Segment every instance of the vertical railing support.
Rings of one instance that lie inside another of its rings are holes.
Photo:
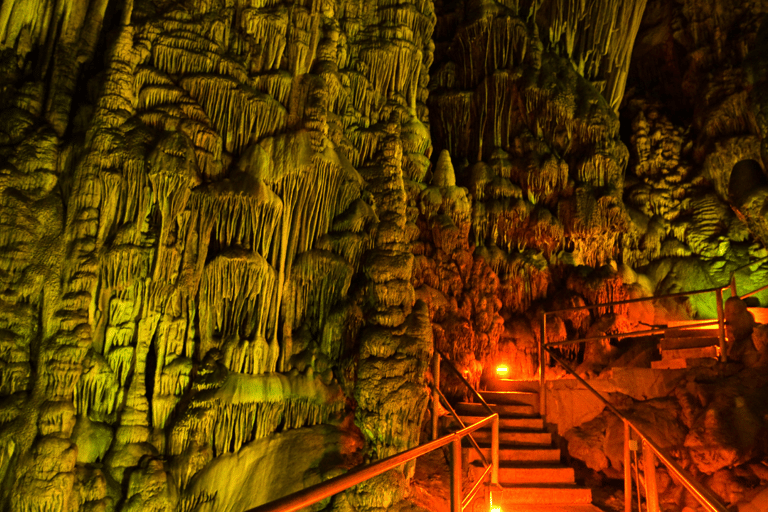
[[[631,463],[630,440],[630,424],[624,419],[624,493],[625,497],[624,512],[632,512],[632,482]]]
[[[725,334],[725,322],[722,289],[718,288],[715,292],[717,305],[718,323],[718,334],[720,350],[720,362],[727,362]]]
[[[546,312],[544,312],[541,317],[540,336],[538,345],[539,365],[539,385],[540,410],[539,412],[542,417],[546,417],[546,366],[545,362],[546,358],[546,354],[544,349],[544,345],[546,342]]]
[[[660,512],[658,496],[655,461],[655,456],[652,450],[644,440],[643,445],[643,452],[646,487],[646,502],[647,512]]]
[[[434,382],[434,386],[432,394],[432,440],[437,440],[439,433],[439,400],[440,400],[438,391],[440,382],[440,354],[436,349],[433,355],[433,366],[432,370]]]
[[[491,485],[498,485],[499,481],[499,426],[500,422],[498,414],[495,414],[492,423],[491,455],[491,462],[492,466],[491,473]]]
[[[732,271],[731,276],[730,282],[729,284],[731,297],[735,297],[737,298],[739,297],[737,291],[736,279],[734,271],[733,273]]]
[[[451,512],[462,512],[462,504],[461,473],[461,459],[462,453],[461,442],[461,438],[456,436],[452,442],[451,447],[451,466],[452,464],[450,481],[451,485]]]

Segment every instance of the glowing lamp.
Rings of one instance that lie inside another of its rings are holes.
[[[490,512],[502,512],[501,507],[497,506],[490,508]]]
[[[509,368],[506,364],[501,364],[497,366],[496,371],[497,375],[502,378],[507,376],[509,373]]]

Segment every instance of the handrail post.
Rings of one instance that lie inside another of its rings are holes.
[[[462,508],[461,473],[461,437],[456,435],[451,444],[451,450],[452,454],[451,459],[451,476],[450,480],[451,486],[451,512],[462,512]]]
[[[539,392],[540,402],[540,408],[539,412],[542,417],[546,417],[546,377],[545,370],[546,370],[544,345],[546,341],[546,312],[543,312],[541,319],[540,336],[538,347],[539,361],[539,380],[540,388]]]
[[[731,275],[730,283],[729,284],[731,297],[735,297],[738,298],[736,282],[735,272],[732,272]]]
[[[715,291],[717,305],[718,323],[718,334],[720,350],[720,362],[727,362],[725,334],[725,323],[722,288]]]
[[[433,367],[432,369],[434,384],[432,395],[432,440],[436,440],[438,437],[439,423],[439,398],[440,370],[440,353],[435,349],[433,356]]]
[[[500,421],[498,413],[494,415],[492,423],[491,455],[491,462],[492,466],[491,475],[491,485],[498,485],[499,473],[499,427]]]
[[[630,424],[624,419],[624,492],[625,497],[624,512],[632,512],[632,483],[630,441]]]
[[[648,512],[660,512],[658,496],[655,461],[655,455],[649,445],[644,440],[643,445],[643,454],[645,471],[646,491],[646,506]]]

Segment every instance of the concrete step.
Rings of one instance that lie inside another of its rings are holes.
[[[689,348],[695,348],[719,345],[719,338],[717,334],[713,336],[679,337],[665,337],[661,342],[660,346],[662,350],[673,350]]]
[[[539,380],[521,380],[498,378],[492,378],[487,382],[486,386],[488,391],[520,391],[538,393],[540,385]]]
[[[520,484],[516,485],[503,485],[501,490],[493,491],[493,504],[503,506],[521,503],[542,504],[591,504],[592,498],[591,489],[571,484]]]
[[[501,429],[525,429],[540,430],[544,428],[544,421],[542,417],[538,416],[523,416],[515,417],[510,416],[506,417],[500,417],[499,425]],[[481,420],[486,416],[464,415],[459,416],[466,426]]]
[[[499,455],[500,461],[515,462],[540,462],[559,463],[561,454],[559,449],[546,445],[517,446],[500,444],[499,451]],[[467,453],[469,462],[479,461],[480,459],[476,449],[471,444],[469,440],[463,441],[463,446]],[[491,457],[490,443],[485,443],[477,442],[489,462]]]
[[[499,481],[503,484],[575,484],[575,476],[573,468],[556,463],[530,462],[520,462],[514,463],[502,461],[499,468]],[[483,468],[482,464],[476,463],[471,466],[472,473],[476,479],[482,474]]]
[[[539,402],[539,396],[538,392],[522,391],[481,391],[480,394],[487,403],[492,404],[504,405],[506,404],[513,405],[528,404],[526,405],[538,406]]]
[[[703,326],[701,327],[692,327],[688,329],[681,329],[677,331],[667,331],[664,335],[668,338],[687,338],[699,336],[717,336],[717,324]],[[706,322],[717,322],[717,318],[708,318],[701,320],[680,320],[676,321],[670,320],[666,327],[684,327],[690,325],[698,324]]]
[[[698,367],[709,367],[713,366],[717,363],[717,359],[709,358],[687,359],[679,358],[681,359],[669,359],[658,361],[652,361],[650,366],[654,369],[680,369]]]
[[[768,324],[768,308],[764,307],[748,307],[748,311],[752,313],[756,323]]]
[[[500,444],[529,445],[551,445],[552,441],[552,437],[550,433],[545,431],[522,431],[518,430],[500,429],[499,434],[499,438]],[[472,434],[475,440],[479,443],[491,443],[491,433],[490,429],[481,429]]]
[[[685,348],[675,349],[662,349],[662,360],[679,359],[715,358],[718,357],[718,346],[708,346],[706,347]]]
[[[536,414],[533,406],[529,404],[512,405],[508,404],[503,405],[489,404],[494,412],[497,412],[500,416],[533,416]],[[487,411],[483,404],[462,402],[456,405],[455,409],[458,415],[474,415],[483,416],[487,415]]]
[[[599,508],[591,504],[515,504],[514,512],[603,512]]]

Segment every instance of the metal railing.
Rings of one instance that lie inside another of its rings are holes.
[[[312,505],[341,492],[345,491],[363,482],[440,448],[450,445],[451,457],[450,490],[451,512],[461,512],[467,508],[476,496],[486,478],[490,475],[491,485],[498,486],[499,450],[499,417],[447,358],[441,357],[441,353],[436,350],[433,357],[432,420],[432,441],[370,464],[359,466],[344,474],[247,511],[248,512],[293,512]],[[466,427],[439,388],[441,359],[444,359],[448,366],[469,389],[486,409],[489,415]],[[467,494],[462,499],[462,439],[467,436],[480,455],[480,459],[484,466],[484,471]],[[439,404],[440,399],[462,428],[442,437],[438,437]],[[471,434],[479,429],[491,425],[491,460],[490,464]]]
[[[649,512],[659,512],[658,495],[656,487],[655,464],[656,458],[666,465],[673,476],[710,512],[727,512],[727,509],[712,492],[691,478],[688,474],[677,462],[581,377],[564,361],[553,352],[553,347],[574,343],[589,342],[615,338],[619,339],[628,337],[657,335],[694,329],[717,326],[720,358],[721,363],[727,361],[723,291],[730,290],[731,297],[738,297],[734,270],[728,285],[701,290],[574,307],[544,312],[541,319],[540,332],[538,347],[539,357],[540,413],[545,418],[547,409],[546,368],[548,364],[548,358],[552,358],[603,402],[605,406],[620,418],[624,425],[624,468],[625,490],[625,512],[631,512],[632,502],[632,481],[630,457],[632,452],[637,452],[636,441],[632,439],[632,432],[642,441],[646,483],[646,507]],[[548,342],[546,335],[547,315],[552,315],[582,310],[588,310],[679,297],[686,297],[714,292],[716,301],[718,317],[716,321],[703,321],[675,327],[661,327],[631,332],[587,337],[579,339]],[[767,285],[740,296],[746,298],[768,289]],[[640,499],[639,478],[635,464],[635,477],[637,481],[638,510],[640,510]],[[768,259],[766,257],[739,268],[739,270]]]
[[[606,339],[665,334],[669,332],[681,331],[716,325],[718,329],[718,338],[720,357],[720,362],[726,362],[725,317],[724,313],[723,290],[735,288],[733,281],[725,286],[687,292],[681,292],[650,297],[646,297],[589,305],[566,308],[543,312],[540,322],[540,334],[538,342],[540,398],[540,412],[542,416],[546,416],[546,401],[547,397],[546,384],[547,355],[551,355],[550,347],[562,345],[602,340]],[[706,321],[675,327],[662,327],[632,332],[611,334],[571,340],[566,340],[555,342],[547,342],[547,316],[583,310],[589,310],[642,302],[648,302],[671,298],[699,295],[714,293],[716,301],[718,317],[716,321]]]
[[[659,512],[658,496],[655,465],[657,459],[665,465],[673,478],[679,481],[708,512],[729,512],[714,493],[692,478],[668,453],[649,437],[635,424],[591,386],[566,363],[553,353],[551,348],[547,348],[549,355],[569,373],[577,379],[592,393],[602,401],[607,408],[622,420],[624,427],[624,480],[625,512],[632,512],[632,472],[631,453],[635,452],[635,474],[637,489],[638,511],[642,510],[640,503],[640,486],[637,474],[637,440],[642,441],[645,478],[646,510],[650,512]],[[638,439],[632,439],[633,432]]]

